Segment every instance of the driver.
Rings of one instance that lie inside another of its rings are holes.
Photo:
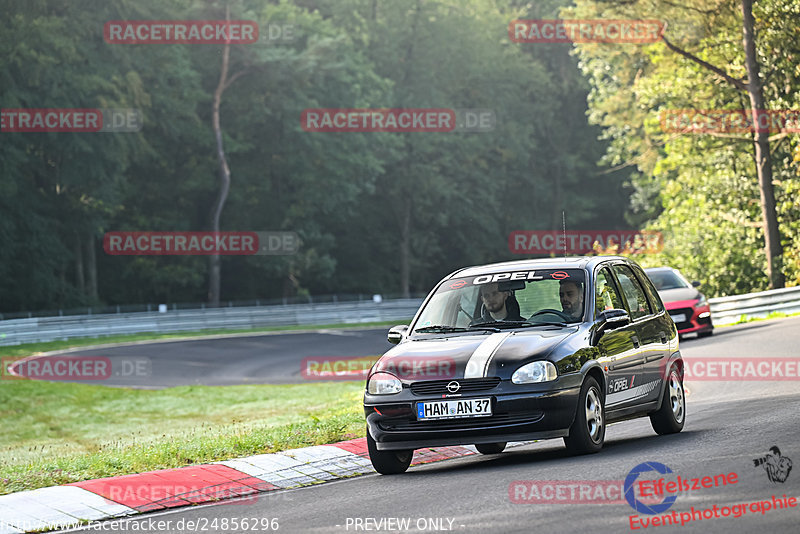
[[[473,323],[497,321],[524,321],[519,312],[519,307],[511,291],[499,291],[497,281],[480,286],[480,294],[483,304],[483,316],[475,319]]]
[[[583,312],[583,283],[571,280],[562,280],[560,283],[559,296],[563,312],[575,319],[581,319]]]

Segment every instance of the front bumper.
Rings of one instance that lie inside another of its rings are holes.
[[[455,399],[429,396],[413,396],[405,390],[399,394],[403,399],[388,401],[383,397],[366,395],[364,405],[368,429],[379,450],[405,450],[427,447],[477,444],[554,438],[566,436],[575,416],[581,384],[581,377],[578,373],[573,379],[565,381],[563,376],[555,382],[561,382],[559,389],[554,389],[552,384],[545,390],[542,384],[532,385],[534,391],[520,392],[521,387],[505,381],[491,391],[466,394],[460,399],[491,397],[492,401],[492,416],[423,421],[418,421],[416,415],[416,402]]]
[[[668,310],[671,315],[678,314],[682,314],[686,316],[688,320],[676,323],[679,335],[693,333],[701,333],[713,330],[709,304],[696,307],[685,307]]]

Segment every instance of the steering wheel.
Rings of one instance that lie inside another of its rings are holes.
[[[571,322],[575,318],[561,311],[553,309],[543,309],[538,311],[531,315],[530,319],[533,319],[536,315],[549,313],[557,315],[563,319],[567,322]]]

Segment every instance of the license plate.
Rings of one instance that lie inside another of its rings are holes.
[[[676,315],[671,315],[672,318],[675,323],[684,322],[686,321],[686,315],[684,314],[674,314]]]
[[[477,399],[465,399],[441,401],[423,402],[417,403],[417,410],[418,420],[450,419],[455,418],[491,416],[491,398],[479,398]]]

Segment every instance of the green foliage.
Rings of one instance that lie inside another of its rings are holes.
[[[767,289],[763,233],[752,138],[746,134],[682,135],[662,130],[660,112],[678,109],[749,109],[749,97],[710,71],[668,49],[662,42],[645,45],[586,44],[576,48],[583,70],[593,87],[590,97],[591,121],[602,126],[611,144],[604,161],[609,165],[635,167],[629,221],[664,233],[665,252],[638,260],[645,265],[669,265],[682,269],[689,278],[702,280],[711,297]],[[667,22],[666,37],[680,48],[742,80],[745,76],[740,2],[731,0],[704,0],[687,5],[664,0],[610,1],[601,3],[584,0],[562,13],[565,17],[658,19]],[[798,109],[797,89],[799,72],[796,65],[800,3],[795,0],[769,0],[755,3],[756,41],[766,101],[771,109]],[[800,282],[798,175],[798,135],[774,135],[771,143],[776,198],[784,249],[783,268],[790,286]]]
[[[107,44],[101,34],[106,20],[222,19],[229,3],[232,18],[257,21],[263,38],[256,44],[231,46],[230,75],[238,75],[222,98],[221,123],[233,183],[222,218],[222,230],[289,230],[299,232],[304,245],[296,256],[222,257],[222,300],[235,300],[324,293],[425,291],[444,274],[463,265],[515,258],[507,249],[507,235],[512,230],[560,228],[563,209],[570,228],[613,228],[625,225],[621,204],[630,192],[621,186],[629,171],[603,173],[596,165],[607,145],[596,139],[602,130],[585,122],[587,86],[567,45],[526,45],[508,41],[507,24],[515,18],[554,16],[564,0],[525,5],[518,1],[370,0],[301,1],[93,0],[83,2],[3,1],[7,15],[0,24],[0,83],[3,107],[112,107],[141,109],[143,131],[123,134],[1,133],[0,159],[0,312],[148,302],[200,302],[206,299],[207,261],[206,257],[108,256],[102,250],[102,235],[109,231],[206,230],[217,189],[217,162],[211,125],[212,96],[220,75],[222,45]],[[311,133],[303,131],[298,117],[305,108],[344,108],[431,107],[493,110],[496,128],[487,133]],[[294,38],[268,41],[269,26],[291,27]],[[401,264],[408,266],[407,279],[397,275]]]

